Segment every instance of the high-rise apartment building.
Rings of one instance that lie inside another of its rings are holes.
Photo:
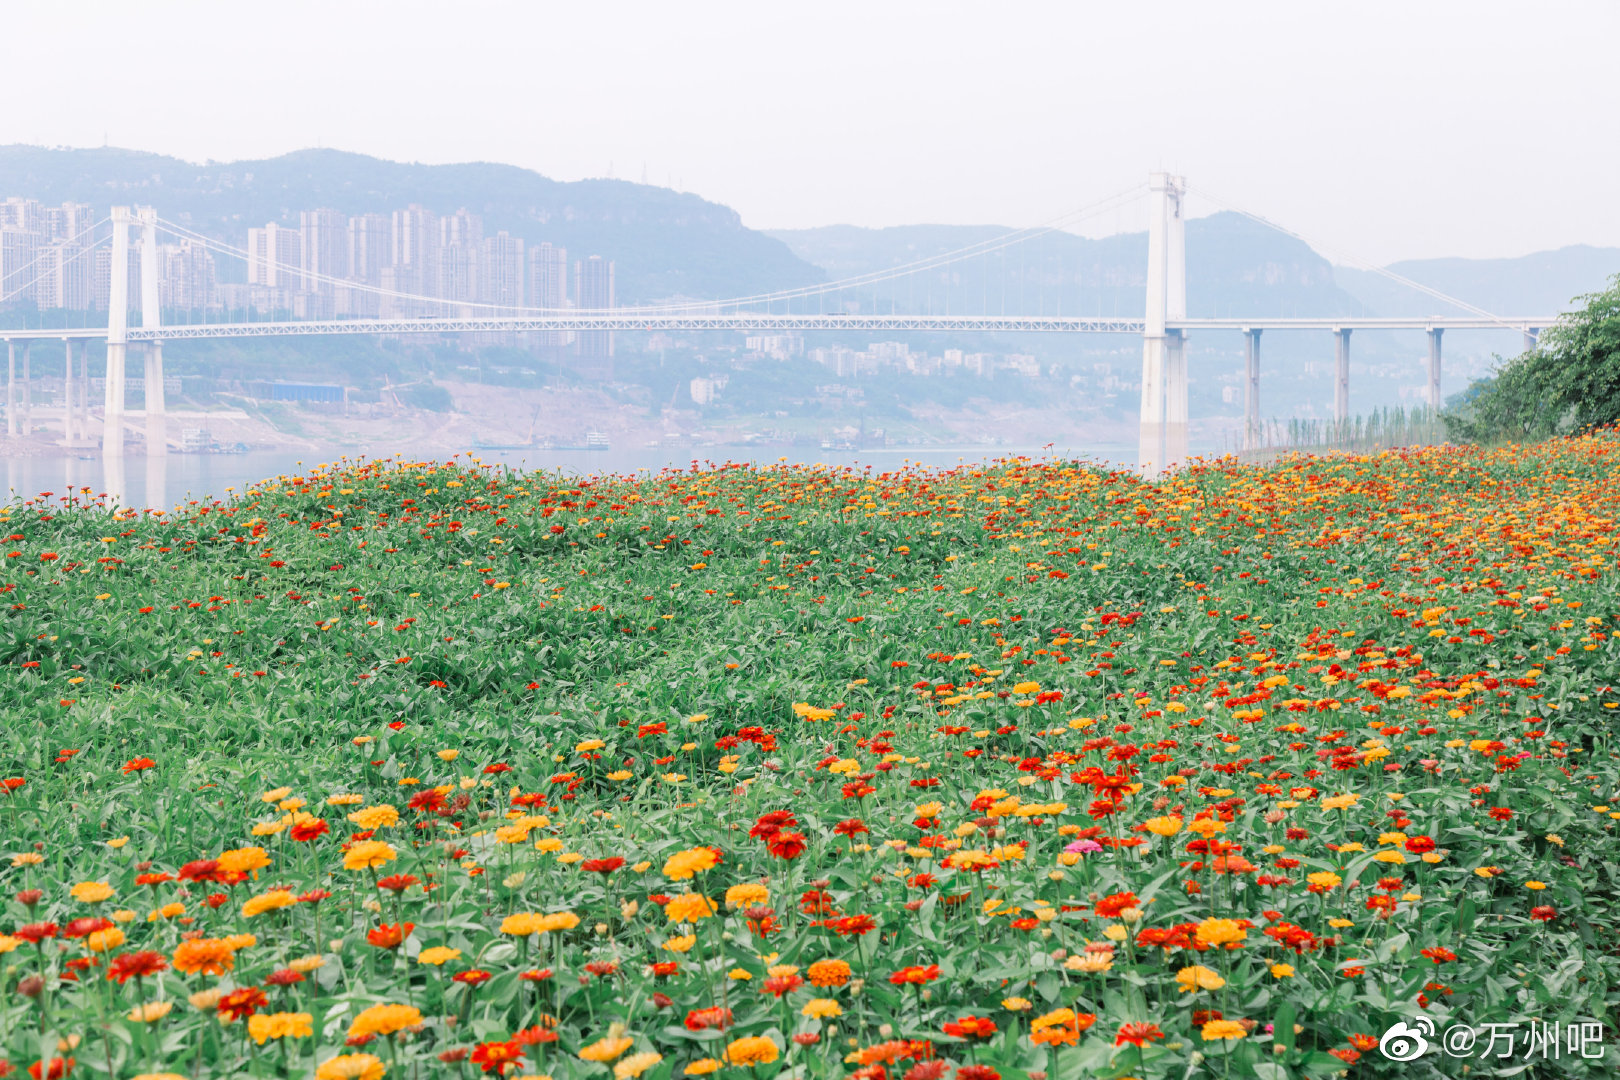
[[[302,238],[299,230],[269,222],[264,228],[250,228],[248,237],[247,280],[249,285],[282,290],[295,290],[299,285],[303,263]]]
[[[447,301],[462,303],[478,303],[482,290],[483,268],[483,230],[481,217],[470,213],[463,208],[440,219],[440,273],[436,295]]]
[[[392,250],[392,226],[390,218],[384,214],[370,213],[350,218],[348,223],[349,275],[354,282],[376,288],[382,286],[384,272],[391,266]],[[362,317],[376,317],[382,312],[378,293],[363,289],[350,289],[346,313]]]
[[[484,241],[484,281],[482,299],[486,303],[515,308],[524,304],[524,242],[503,230]]]
[[[395,292],[417,296],[432,296],[437,294],[440,271],[440,230],[437,216],[418,204],[412,204],[406,209],[393,211],[390,271],[383,286]],[[384,315],[414,315],[429,314],[428,305],[384,297]]]
[[[39,239],[37,232],[16,225],[0,224],[0,303],[31,302],[34,298],[35,261]]]
[[[614,263],[594,255],[575,264],[575,295],[577,307],[583,310],[605,310],[614,307]],[[576,335],[575,350],[577,356],[591,363],[580,364],[581,373],[603,379],[612,378],[613,336],[611,331],[582,331]]]
[[[528,279],[526,283],[525,300],[528,307],[560,311],[568,306],[568,265],[566,249],[543,242],[528,249]],[[568,343],[568,334],[558,331],[543,331],[534,334],[534,344],[543,353],[555,357]]]
[[[159,249],[159,283],[160,303],[165,308],[186,311],[208,310],[218,303],[218,289],[215,263],[212,255],[203,244],[187,239],[173,245],[162,245]]]

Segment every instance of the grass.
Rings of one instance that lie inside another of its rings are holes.
[[[329,468],[160,514],[116,513],[84,492],[46,495],[9,507],[0,691],[4,900],[0,1056],[39,1075],[195,1076],[647,1075],[1005,1077],[1447,1075],[1455,1059],[1385,1060],[1376,1041],[1395,1022],[1521,1026],[1613,1019],[1616,963],[1615,558],[1620,441],[1599,436],[1490,451],[1442,448],[1193,468],[1157,485],[1056,460],[885,474],[791,467],[582,479],[510,472],[470,461]],[[1606,1076],[1607,1062],[1564,1055],[1559,1069]]]

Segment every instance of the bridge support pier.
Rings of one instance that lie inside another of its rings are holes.
[[[63,404],[63,445],[70,447],[75,444],[77,433],[78,408],[77,406],[78,388],[73,362],[73,339],[63,338],[65,358],[64,363]]]
[[[113,227],[104,411],[103,459],[122,458],[124,451],[124,408],[125,404],[127,331],[129,298],[128,293],[129,229],[131,216],[129,207],[113,207],[112,212]],[[123,493],[110,487],[108,493],[116,497]]]
[[[1442,363],[1442,337],[1444,332],[1443,328],[1432,328],[1427,331],[1429,342],[1427,400],[1430,409],[1437,413],[1442,407],[1441,387]]]
[[[1261,329],[1244,327],[1242,331],[1245,345],[1244,421],[1243,446],[1244,450],[1253,450],[1258,448],[1260,423],[1259,410],[1259,362]]]
[[[1342,425],[1349,420],[1349,344],[1352,331],[1346,328],[1337,327],[1333,329],[1335,349],[1334,418],[1336,424]]]
[[[1537,351],[1538,347],[1540,328],[1536,327],[1526,327],[1523,333],[1524,352],[1528,353]]]
[[[1187,377],[1184,334],[1167,328],[1167,321],[1186,318],[1184,201],[1185,179],[1163,173],[1150,174],[1149,247],[1138,465],[1145,476],[1152,479],[1185,461],[1187,454]]]
[[[8,361],[7,402],[7,436],[15,438],[18,433],[18,401],[16,371],[16,356],[15,343],[8,339],[6,342]]]

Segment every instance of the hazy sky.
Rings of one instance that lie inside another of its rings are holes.
[[[1140,181],[1155,167],[1184,172],[1191,183],[1333,246],[1378,261],[1444,255],[1503,256],[1575,243],[1620,245],[1620,83],[1612,52],[1620,34],[1620,3],[1586,2],[1137,3],[897,2],[712,3],[356,2],[13,2],[4,5],[5,87],[0,143],[129,146],[203,161],[263,157],[318,144],[411,161],[507,161],[563,180],[608,175],[674,185],[734,207],[755,228],[927,222],[1030,225]],[[1140,226],[1140,212],[1092,221],[1088,233]]]

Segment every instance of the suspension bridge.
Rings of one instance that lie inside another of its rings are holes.
[[[158,235],[189,241],[224,256],[247,260],[249,253],[158,216],[153,208],[117,207],[91,230],[110,224],[111,263],[108,325],[104,327],[0,330],[7,349],[7,433],[38,419],[61,420],[67,446],[96,448],[87,359],[89,341],[105,342],[106,364],[98,449],[110,466],[124,456],[127,428],[137,424],[149,456],[165,454],[168,446],[162,346],[165,341],[320,335],[373,335],[533,332],[763,331],[768,332],[859,331],[875,332],[1137,334],[1143,341],[1138,467],[1152,478],[1188,459],[1188,385],[1186,343],[1198,331],[1240,332],[1244,340],[1244,445],[1253,446],[1260,430],[1260,342],[1267,331],[1311,331],[1331,333],[1334,347],[1334,419],[1348,420],[1351,334],[1365,330],[1423,330],[1429,338],[1426,404],[1441,407],[1442,339],[1446,330],[1511,330],[1520,334],[1527,352],[1557,315],[1513,316],[1497,315],[1368,263],[1366,267],[1464,312],[1459,315],[1415,317],[1188,318],[1187,310],[1185,230],[1188,187],[1183,177],[1154,172],[1145,188],[1132,188],[1036,227],[884,270],[805,287],[724,300],[595,310],[534,308],[462,302],[390,290],[278,263],[275,269],[298,280],[376,294],[426,307],[455,308],[455,314],[397,318],[310,319],[162,324],[157,271]],[[1145,312],[1142,317],[793,312],[791,308],[989,255],[1077,224],[1145,193],[1148,199],[1148,249]],[[43,339],[65,343],[64,405],[52,411],[31,406],[29,344]],[[144,410],[127,410],[129,352],[134,346],[143,361]],[[141,255],[138,299],[128,296],[131,232],[138,229]],[[1201,191],[1200,196],[1308,243],[1308,239]],[[26,284],[0,290],[0,304],[23,291]],[[130,323],[132,299],[139,321]]]

